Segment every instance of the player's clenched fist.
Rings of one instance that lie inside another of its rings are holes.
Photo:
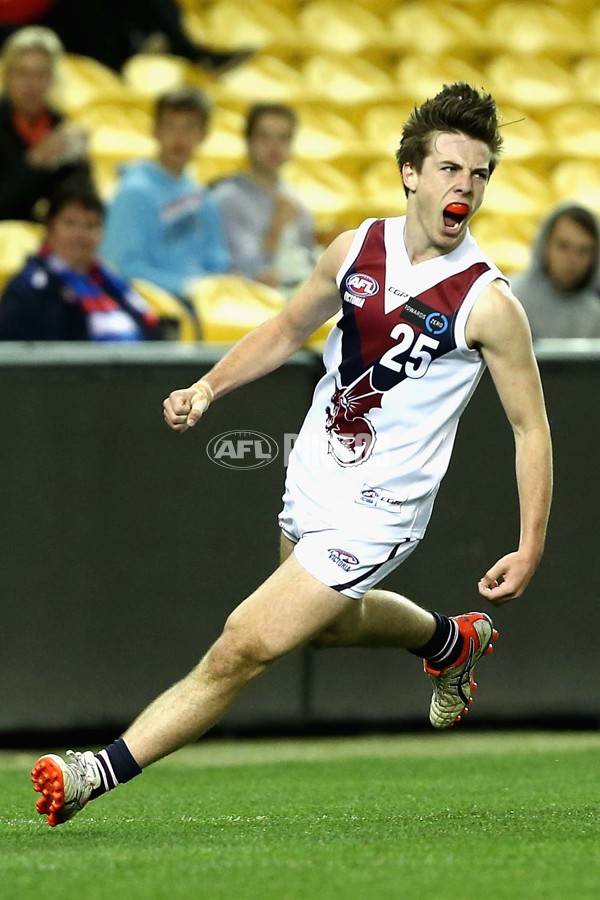
[[[206,411],[214,398],[214,393],[207,381],[200,380],[188,388],[173,391],[163,403],[164,417],[166,424],[177,432],[185,432],[189,427],[193,427]]]

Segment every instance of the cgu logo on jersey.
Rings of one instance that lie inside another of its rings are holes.
[[[360,498],[354,502],[370,506],[375,506],[380,496],[379,490],[372,488],[368,487],[364,487],[360,492]]]
[[[353,554],[348,551],[338,548],[328,548],[329,559],[346,572],[350,571],[351,566],[355,566],[359,564],[359,559]]]
[[[375,295],[379,290],[379,284],[376,279],[367,274],[361,273],[354,273],[347,277],[345,282],[346,290],[344,294],[344,300],[349,303],[359,307],[363,306],[367,298]]]
[[[395,511],[399,510],[403,504],[402,498],[396,493],[379,487],[375,488],[368,485],[364,484],[358,496],[354,502],[364,506],[383,508],[389,511]]]

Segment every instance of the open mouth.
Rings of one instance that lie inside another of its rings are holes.
[[[469,212],[469,207],[467,204],[458,202],[452,202],[445,207],[443,214],[444,225],[452,231],[457,231]]]

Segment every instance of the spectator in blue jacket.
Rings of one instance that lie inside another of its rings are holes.
[[[161,339],[159,319],[143,299],[125,282],[103,267],[97,259],[97,250],[102,230],[103,204],[89,183],[76,180],[63,184],[51,198],[46,219],[46,233],[41,247],[37,253],[29,258],[25,266],[7,285],[0,301],[0,340],[43,341],[136,341]]]
[[[124,277],[146,279],[185,300],[192,295],[199,279],[208,275],[230,272],[231,263],[218,206],[209,191],[198,183],[186,169],[195,151],[206,135],[210,112],[209,101],[200,90],[184,86],[161,96],[157,102],[155,114],[155,135],[159,147],[157,160],[142,160],[125,167],[114,199],[109,209],[101,251],[102,258],[116,268]]]

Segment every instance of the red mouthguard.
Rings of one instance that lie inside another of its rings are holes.
[[[445,207],[445,212],[453,214],[460,215],[464,216],[468,214],[469,210],[468,205],[463,203],[457,202],[452,202]]]

